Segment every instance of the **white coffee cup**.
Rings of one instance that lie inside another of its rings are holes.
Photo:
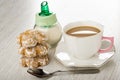
[[[110,50],[112,48],[113,44],[113,37],[103,37],[103,25],[100,24],[96,22],[90,21],[78,21],[80,22],[76,22],[70,23],[64,27],[63,32],[63,36],[66,47],[67,50],[69,54],[77,58],[82,59],[87,59],[93,56],[99,52],[100,53],[106,52]],[[85,26],[91,26],[96,28],[100,30],[100,32],[94,35],[83,37],[78,37],[70,35],[66,33],[67,31],[73,28],[80,26],[78,27]],[[103,40],[109,41],[110,42],[110,46],[105,49],[101,49],[100,50],[101,46]]]

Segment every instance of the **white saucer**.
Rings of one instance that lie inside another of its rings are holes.
[[[98,68],[105,64],[105,63],[109,61],[109,59],[113,56],[115,52],[115,48],[114,47],[111,51],[104,53],[98,53],[98,54],[94,56],[89,59],[85,60],[80,60],[76,58],[75,58],[69,54],[66,50],[65,43],[62,41],[63,42],[59,43],[56,49],[55,56],[57,59],[58,60],[65,66],[68,67],[93,67]],[[103,43],[102,47],[106,46],[108,44],[104,43]]]

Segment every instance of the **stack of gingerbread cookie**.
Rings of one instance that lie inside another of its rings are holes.
[[[32,30],[28,30],[20,34],[17,40],[18,40],[18,44],[20,45],[19,49],[19,53],[22,55],[21,60],[21,62],[22,66],[27,67],[33,68],[37,68],[41,66],[47,65],[49,61],[48,56],[48,48],[49,50],[47,43],[46,44],[46,39],[45,35],[37,30],[31,29]]]

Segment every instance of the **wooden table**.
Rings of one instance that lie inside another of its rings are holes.
[[[100,68],[100,73],[94,74],[77,74],[67,75],[55,76],[48,79],[49,80],[96,80],[120,80],[120,53],[119,55],[120,49],[120,23],[120,19],[119,12],[120,14],[119,5],[118,7],[119,0],[83,0],[56,0],[48,0],[49,2],[51,11],[53,11],[57,13],[57,15],[58,19],[62,26],[63,27],[68,23],[73,21],[82,20],[91,20],[96,21],[101,23],[105,26],[104,30],[105,29],[104,35],[109,36],[114,36],[115,38],[115,44],[116,52],[114,56],[109,62]],[[16,42],[16,37],[22,32],[33,27],[34,23],[35,15],[36,12],[39,12],[39,7],[40,1],[38,0],[0,0],[0,80],[43,80],[36,77],[32,76],[26,72],[27,68],[24,68],[19,65],[19,60],[20,56],[18,53],[18,46]],[[52,52],[53,54],[54,52],[54,48]]]

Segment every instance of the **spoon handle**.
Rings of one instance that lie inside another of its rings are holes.
[[[90,74],[99,73],[101,71],[98,69],[84,69],[82,70],[71,70],[63,71],[59,70],[52,73],[52,74],[64,72],[72,73],[75,74],[73,73],[78,74]]]

